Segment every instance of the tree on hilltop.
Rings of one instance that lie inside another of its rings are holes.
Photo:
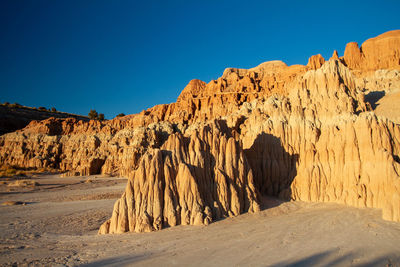
[[[98,114],[96,110],[92,109],[91,109],[88,115],[89,118],[93,120],[97,119],[98,118]]]
[[[90,110],[90,111],[88,115],[88,116],[91,120],[95,120],[104,121],[105,119],[105,117],[103,113],[97,114],[99,113],[95,110]]]

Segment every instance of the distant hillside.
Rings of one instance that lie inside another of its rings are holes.
[[[89,121],[88,117],[79,115],[56,111],[57,110],[51,111],[46,109],[42,107],[38,108],[27,107],[17,104],[0,104],[0,135],[18,130],[23,128],[27,125],[33,120],[43,120],[51,117],[60,118],[75,118],[79,120]]]

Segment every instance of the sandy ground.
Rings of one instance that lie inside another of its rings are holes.
[[[377,107],[375,111],[375,112],[378,116],[382,116],[386,117],[399,124],[400,122],[400,89],[397,89],[390,92],[386,92],[385,96],[382,97],[382,98],[377,101]]]
[[[41,185],[33,187],[18,187],[12,188],[5,184],[0,185],[0,202],[19,201],[26,205],[0,205],[0,265],[5,266],[24,266],[28,265],[47,266],[150,266],[154,265],[163,266],[301,266],[400,266],[400,223],[389,222],[381,219],[381,211],[373,209],[357,209],[335,204],[292,202],[283,202],[273,199],[264,199],[266,209],[256,214],[248,214],[215,222],[207,226],[178,226],[151,233],[131,233],[116,235],[97,235],[97,230],[103,221],[110,217],[113,204],[124,190],[126,179],[118,178],[90,177],[91,182],[86,182],[87,177],[60,178],[53,175],[45,175],[33,178]]]
[[[385,90],[377,91],[372,91],[368,93],[365,97],[366,102],[369,102],[374,111],[375,114],[379,116],[385,117],[389,119],[398,124],[400,124],[400,88],[393,88],[395,89],[384,91]]]

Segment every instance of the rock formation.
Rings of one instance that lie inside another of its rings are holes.
[[[339,60],[339,56],[337,50],[334,50],[332,57],[329,59],[338,60]]]
[[[181,93],[176,103],[156,106],[140,113],[104,122],[95,121],[85,122],[68,119],[50,119],[39,122],[33,122],[24,129],[0,137],[0,163],[38,168],[49,166],[59,169],[67,175],[85,175],[99,173],[119,174],[129,178],[125,193],[115,204],[112,217],[101,226],[99,233],[114,233],[151,231],[180,224],[206,225],[215,220],[248,212],[257,212],[260,208],[260,197],[264,194],[292,200],[334,202],[359,207],[381,208],[386,220],[400,221],[400,128],[395,116],[377,112],[379,106],[370,96],[384,90],[388,98],[396,94],[400,87],[399,69],[400,31],[393,31],[366,41],[360,48],[354,43],[348,44],[343,58],[336,51],[328,62],[320,55],[311,57],[307,66],[298,65],[288,66],[280,61],[267,62],[249,70],[233,68],[226,69],[221,77],[208,83],[193,79]]]
[[[360,207],[369,207],[382,208],[384,218],[391,220],[400,221],[400,181],[399,177],[400,129],[399,125],[385,118],[381,118],[369,111],[369,106],[364,101],[362,94],[355,85],[355,79],[347,68],[339,62],[330,60],[317,70],[307,72],[298,82],[289,98],[270,99],[260,106],[256,106],[257,112],[253,112],[243,124],[240,138],[253,171],[259,192],[294,200],[334,202]],[[264,149],[272,145],[272,149]]]
[[[354,42],[347,44],[343,59],[346,65],[351,69],[366,71],[381,69],[385,69],[398,68],[400,64],[400,30],[393,30],[395,31],[390,31],[373,38],[369,39],[363,43],[361,47],[359,48],[357,43]]]
[[[255,188],[253,175],[245,156],[237,141],[222,132],[217,122],[194,131],[188,139],[179,133],[172,134],[160,149],[150,150],[143,155],[137,169],[131,173],[127,187],[121,199],[116,202],[111,219],[104,223],[100,229],[100,233],[119,233],[129,231],[134,231],[138,232],[158,230],[164,226],[187,225],[207,225],[214,220],[225,217],[238,215],[244,212],[256,212],[260,210],[258,198],[259,194]]]
[[[307,65],[309,68],[315,70],[319,68],[325,63],[325,59],[323,58],[321,54],[317,54],[319,55],[314,55],[310,57]]]

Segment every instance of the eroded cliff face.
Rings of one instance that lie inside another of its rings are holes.
[[[156,124],[150,124],[146,127],[133,127],[129,126],[123,127],[119,130],[112,125],[98,121],[91,121],[87,123],[73,119],[59,120],[54,118],[38,122],[34,121],[22,131],[6,135],[0,138],[0,160],[3,164],[20,166],[32,168],[45,168],[60,169],[66,176],[75,175],[89,175],[101,173],[127,176],[136,166],[141,156],[148,148],[157,147],[174,131],[173,126],[167,122]]]
[[[255,187],[253,175],[243,151],[236,140],[220,130],[218,121],[195,130],[188,138],[179,133],[172,134],[161,148],[147,151],[141,160],[137,169],[130,174],[126,190],[121,199],[116,202],[111,219],[104,223],[100,229],[99,233],[119,233],[129,231],[143,232],[158,230],[166,226],[185,225],[207,225],[214,220],[230,216],[236,216],[244,212],[256,212],[260,210],[259,201],[259,193]]]
[[[23,130],[0,137],[0,163],[31,167],[52,167],[65,171],[67,175],[83,175],[99,173],[116,173],[130,178],[125,192],[115,205],[112,217],[100,227],[100,233],[112,233],[152,231],[179,224],[208,224],[214,220],[247,212],[257,212],[260,208],[260,196],[265,194],[293,200],[335,202],[360,207],[382,208],[384,219],[400,221],[400,128],[391,112],[377,113],[376,103],[370,97],[383,90],[389,97],[400,90],[400,64],[398,60],[400,31],[393,31],[366,41],[357,52],[354,44],[350,44],[341,59],[336,51],[328,62],[319,55],[311,57],[307,66],[288,66],[280,61],[266,62],[250,70],[227,68],[220,78],[207,84],[199,80],[192,80],[178,98],[176,103],[156,106],[139,114],[131,115],[105,122],[82,122],[54,119],[32,123]]]
[[[315,71],[309,71],[301,78],[288,98],[269,99],[263,103],[257,103],[248,118],[241,127],[241,139],[248,159],[251,165],[260,192],[293,200],[335,202],[358,207],[367,207],[382,208],[384,219],[399,221],[400,217],[400,163],[399,159],[400,147],[400,126],[384,117],[377,117],[373,112],[369,112],[370,106],[365,103],[362,91],[356,86],[355,79],[347,68],[338,61],[331,60]]]

